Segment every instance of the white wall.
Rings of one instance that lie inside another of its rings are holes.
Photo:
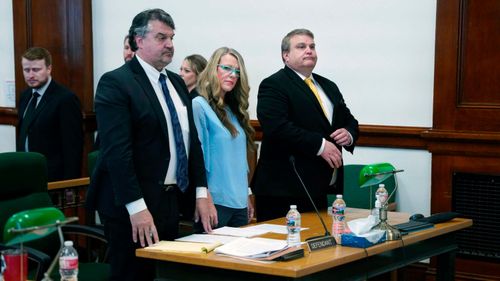
[[[0,40],[0,107],[15,107],[14,76],[15,78],[14,69],[13,23],[12,8],[12,0],[0,0],[0,34],[2,34],[2,40]],[[15,151],[15,126],[0,125],[0,152]]]
[[[171,14],[176,24],[176,34],[174,42],[176,49],[174,60],[167,68],[177,72],[184,57],[193,53],[199,53],[208,58],[215,49],[222,46],[234,47],[242,54],[250,74],[251,90],[250,115],[255,120],[256,95],[260,81],[283,66],[280,54],[280,42],[286,33],[294,28],[305,27],[315,32],[319,60],[315,72],[330,78],[338,84],[351,109],[362,124],[373,124],[419,126],[432,126],[432,103],[434,56],[434,41],[436,1],[413,1],[385,0],[371,1],[311,0],[306,2],[297,0],[283,0],[267,1],[263,4],[246,1],[233,1],[229,3],[221,0],[199,1],[172,1],[154,0],[145,1],[123,0],[118,6],[116,1],[93,1],[93,19],[94,41],[94,66],[95,84],[103,73],[123,64],[121,52],[123,37],[127,32],[133,17],[139,12],[148,8],[162,8]]]
[[[418,1],[384,0],[363,1],[319,0],[302,1],[294,0],[279,0],[262,2],[209,0],[205,1],[193,1],[133,0],[109,1],[94,0],[92,4],[94,52],[94,68],[95,86],[104,72],[114,69],[122,64],[122,42],[133,17],[143,9],[160,7],[171,14],[177,26],[175,41],[176,53],[174,60],[167,68],[177,72],[184,57],[193,53],[199,53],[208,58],[215,49],[225,45],[235,48],[243,55],[249,72],[251,85],[250,116],[255,119],[256,96],[260,81],[282,67],[280,55],[280,40],[291,29],[303,27],[312,30],[315,34],[319,59],[315,72],[330,78],[337,83],[354,115],[364,124],[432,127],[432,109],[436,0]],[[345,163],[359,163],[390,162],[406,171],[398,176],[400,190],[398,194],[400,210],[411,213],[418,212],[426,214],[430,212],[430,184],[431,158],[429,152],[417,150],[383,149],[359,147],[353,156],[345,154]],[[1,25],[0,30],[12,34],[11,0],[0,0],[0,19],[11,23]],[[4,52],[0,52],[0,61],[12,61],[11,65],[3,63],[1,67],[13,72],[13,60],[10,56],[3,60]],[[2,139],[11,139],[14,135],[0,131]],[[9,77],[0,72],[3,80],[13,78],[13,74]],[[11,44],[12,40],[4,40],[0,44]],[[0,151],[6,146],[0,140]]]

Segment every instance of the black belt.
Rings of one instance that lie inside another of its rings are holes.
[[[170,192],[174,191],[178,189],[178,186],[175,184],[164,184],[163,186],[162,184],[162,189],[166,192]]]

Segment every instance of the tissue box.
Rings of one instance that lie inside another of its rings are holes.
[[[380,232],[376,231],[372,231],[372,232],[358,236],[352,233],[344,234],[341,235],[341,245],[344,246],[362,248],[366,248],[386,241],[386,235],[385,231]]]

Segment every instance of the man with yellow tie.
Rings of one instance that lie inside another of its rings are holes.
[[[313,33],[306,29],[294,29],[283,38],[281,46],[282,56],[285,67],[261,82],[258,95],[257,115],[263,130],[263,137],[259,161],[253,180],[253,191],[256,197],[257,220],[261,221],[285,216],[291,204],[297,205],[300,211],[312,211],[313,208],[294,169],[296,169],[318,209],[326,208],[326,194],[343,194],[342,146],[352,154],[359,133],[358,122],[350,112],[344,101],[343,97],[335,83],[319,75],[312,73],[317,61],[316,47]]]

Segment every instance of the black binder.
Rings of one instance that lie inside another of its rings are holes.
[[[409,221],[409,222],[398,224],[393,226],[396,228],[400,231],[404,233],[407,233],[425,229],[434,227],[434,224],[432,223],[420,221]]]

